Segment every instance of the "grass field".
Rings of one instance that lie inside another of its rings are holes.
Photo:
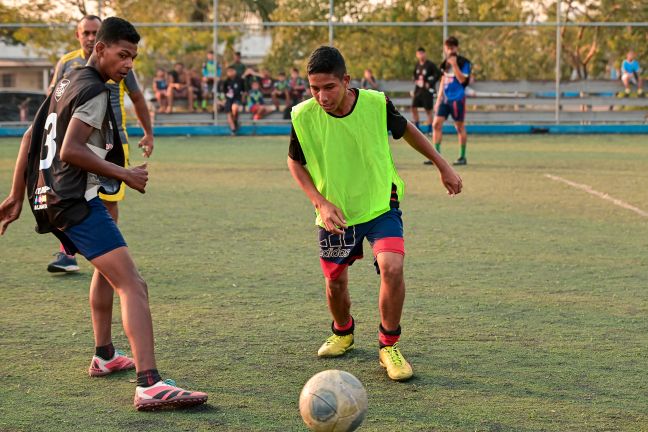
[[[362,431],[648,431],[648,218],[544,176],[550,174],[585,184],[648,212],[648,136],[478,136],[471,139],[469,166],[461,168],[465,192],[452,199],[445,195],[435,171],[421,164],[422,159],[402,142],[393,143],[395,162],[408,187],[403,203],[407,254],[406,269],[407,296],[403,324],[402,349],[414,365],[416,377],[408,383],[390,383],[377,361],[378,279],[368,258],[351,268],[351,289],[356,327],[356,350],[345,358],[321,360],[314,354],[329,330],[312,208],[285,168],[287,138],[159,138],[150,165],[150,184],[144,196],[130,190],[121,209],[121,227],[150,290],[160,371],[185,387],[210,392],[207,406],[179,412],[137,413],[132,406],[134,372],[94,380],[86,376],[93,345],[87,296],[92,267],[82,259],[80,275],[59,277],[48,274],[44,268],[57,247],[54,237],[35,235],[29,208],[0,241],[0,431],[304,431],[297,405],[301,385],[315,372],[332,368],[348,370],[364,382],[369,394],[369,413]],[[18,140],[0,140],[0,195],[7,195]],[[117,347],[129,351],[117,314],[113,333]],[[455,137],[448,137],[443,150],[448,159],[457,155]]]

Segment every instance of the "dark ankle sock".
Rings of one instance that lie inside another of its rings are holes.
[[[109,360],[113,357],[115,353],[115,349],[112,342],[110,344],[103,346],[99,346],[95,348],[95,355],[103,359],[104,360]]]
[[[137,372],[137,386],[142,387],[149,387],[155,384],[161,380],[161,378],[157,370],[157,369],[144,370],[146,371]]]
[[[396,330],[390,331],[386,330],[380,323],[379,328],[379,342],[380,348],[384,348],[386,346],[393,346],[399,340],[401,333],[401,329],[400,324]]]
[[[351,317],[351,326],[345,330],[340,330],[336,329],[335,324],[336,323],[332,322],[331,327],[334,334],[340,336],[344,336],[355,333],[354,332],[355,324],[353,317]]]

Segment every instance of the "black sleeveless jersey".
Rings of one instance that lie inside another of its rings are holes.
[[[31,208],[37,222],[36,231],[40,233],[51,232],[56,229],[62,231],[83,221],[89,212],[87,203],[84,196],[87,184],[87,172],[60,159],[60,150],[68,127],[75,109],[103,92],[108,91],[103,80],[96,69],[88,66],[70,72],[68,76],[58,82],[55,88],[39,109],[32,125],[32,136],[28,156],[28,163],[26,175],[28,194]],[[113,134],[113,144],[106,157],[107,161],[124,166],[124,154],[115,118],[109,103],[107,113]],[[101,193],[115,194],[119,188],[119,181],[111,179],[102,179]]]

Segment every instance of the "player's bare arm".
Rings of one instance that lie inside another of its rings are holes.
[[[128,94],[135,108],[135,113],[144,132],[144,135],[137,146],[143,150],[143,156],[148,158],[152,154],[154,147],[154,141],[152,125],[145,99],[142,92],[138,90]]]
[[[442,76],[439,82],[439,87],[438,94],[437,98],[435,102],[434,110],[435,114],[438,110],[440,104],[444,97],[444,84],[445,76]]]
[[[415,125],[408,121],[404,136],[403,137],[408,143],[413,148],[433,162],[439,171],[443,185],[447,190],[449,195],[453,196],[460,193],[462,189],[462,182],[461,178],[456,172],[441,156],[433,147],[428,140],[418,129]]]
[[[11,190],[9,195],[0,205],[0,235],[3,235],[9,224],[18,219],[21,212],[26,188],[25,175],[27,164],[29,147],[31,139],[32,130],[31,125],[23,136],[20,146],[15,166]]]
[[[116,179],[124,182],[130,187],[144,194],[148,178],[148,174],[146,168],[146,164],[130,169],[125,168],[107,161],[101,158],[88,148],[86,144],[93,130],[93,127],[76,118],[72,118],[65,136],[60,153],[60,158],[64,161],[80,168],[85,171],[91,172],[98,175]]]
[[[465,74],[461,71],[458,65],[456,56],[452,56],[448,58],[448,63],[452,66],[455,76],[461,84],[465,82],[467,78]]]
[[[310,200],[316,209],[319,211],[320,217],[327,231],[337,234],[343,234],[342,228],[347,228],[346,220],[342,211],[322,196],[316,188],[308,172],[301,163],[288,157],[288,166],[292,176]]]

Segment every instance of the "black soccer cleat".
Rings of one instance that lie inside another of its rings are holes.
[[[454,166],[458,166],[467,165],[467,159],[463,157],[462,157],[460,158],[459,158],[454,162],[453,163]]]

